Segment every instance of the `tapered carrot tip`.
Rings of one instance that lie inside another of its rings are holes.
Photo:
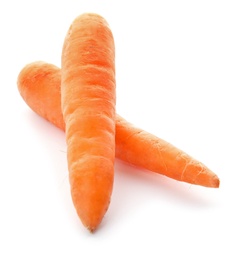
[[[183,179],[187,180],[187,182],[200,185],[203,186],[213,188],[219,188],[220,182],[218,176],[202,163],[192,159],[189,164],[185,166],[183,172],[181,176],[181,180]]]
[[[90,165],[91,161],[87,160],[85,164],[82,167],[75,165],[75,167],[82,168],[77,175],[76,172],[76,168],[73,174],[70,172],[69,180],[70,180],[72,200],[78,215],[83,224],[89,231],[93,233],[97,228],[100,224],[109,206],[112,192],[113,188],[113,175],[110,176],[109,172],[114,170],[112,165],[109,164],[108,169],[103,169],[104,163],[106,167],[106,165],[103,158],[100,158],[97,166],[97,163]],[[95,169],[101,173],[101,176],[95,176],[93,169]],[[86,173],[84,175],[80,174],[82,172]]]
[[[209,175],[208,177],[206,173],[204,177],[201,173],[200,175],[198,175],[196,179],[196,183],[200,184],[200,183],[204,186],[210,187],[213,188],[219,188],[220,182],[219,178],[214,174],[211,178]]]
[[[220,184],[220,181],[218,177],[216,175],[213,179],[213,187],[215,188],[219,188]]]

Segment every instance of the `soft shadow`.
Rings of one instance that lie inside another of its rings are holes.
[[[26,111],[25,115],[26,121],[27,119],[30,123],[29,125],[33,128],[34,128],[37,133],[40,133],[40,137],[43,137],[50,140],[53,138],[53,139],[63,141],[65,140],[65,135],[64,131],[63,131],[48,121],[37,114],[30,110],[28,111]]]
[[[26,121],[30,121],[28,126],[32,127],[34,133],[40,141],[38,145],[41,145],[44,150],[46,156],[43,158],[41,158],[41,162],[49,165],[49,174],[53,176],[56,182],[56,187],[53,187],[54,190],[56,188],[60,196],[60,199],[68,210],[73,206],[70,199],[69,184],[67,164],[66,154],[66,150],[65,133],[60,129],[35,113],[30,110],[25,113]],[[40,149],[37,146],[36,149]]]

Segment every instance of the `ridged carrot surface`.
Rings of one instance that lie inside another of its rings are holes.
[[[193,184],[216,188],[219,187],[219,178],[210,169],[181,150],[169,143],[145,131],[134,126],[118,115],[116,115],[116,134],[115,138],[116,146],[116,157],[127,162],[164,175],[177,180],[187,182]],[[21,95],[30,108],[38,114],[57,126],[65,131],[65,125],[61,111],[60,82],[60,69],[56,66],[48,63],[40,62],[34,62],[25,66],[20,73],[18,79],[18,88]]]
[[[64,42],[62,53],[61,94],[61,104],[66,130],[67,156],[72,199],[78,214],[83,223],[90,231],[94,231],[103,219],[110,202],[112,190],[114,173],[115,143],[115,104],[116,100],[115,91],[115,52],[113,36],[108,24],[104,18],[97,14],[88,13],[79,16],[72,23],[69,29]]]

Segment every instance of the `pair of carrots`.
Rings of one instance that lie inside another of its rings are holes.
[[[66,132],[67,157],[72,200],[78,215],[84,225],[92,232],[96,229],[101,222],[109,206],[113,187],[114,173],[114,160],[115,156],[127,162],[167,176],[177,180],[207,187],[219,188],[219,178],[203,164],[169,143],[143,130],[133,126],[115,112],[116,97],[115,70],[115,49],[113,35],[109,26],[105,19],[97,14],[87,13],[81,15],[74,20],[68,31],[63,45],[61,70],[54,65],[39,61],[28,64],[19,72],[17,84],[20,94],[29,107],[38,114]]]

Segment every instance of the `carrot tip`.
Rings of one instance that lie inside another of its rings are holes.
[[[91,233],[93,234],[95,232],[96,228],[91,227],[87,227],[87,228],[90,232]]]
[[[215,175],[212,179],[212,187],[217,188],[219,188],[220,184],[220,182],[219,178]]]

